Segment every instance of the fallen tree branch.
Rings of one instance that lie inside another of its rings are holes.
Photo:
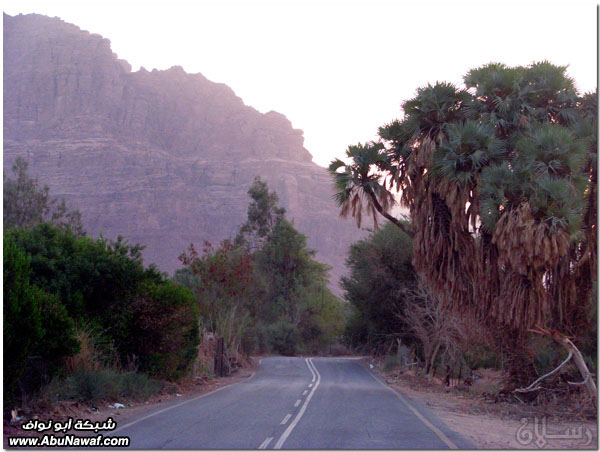
[[[582,382],[573,382],[567,381],[568,384],[573,385],[583,385],[587,384],[588,381],[590,377],[590,374],[588,374]]]
[[[546,378],[554,374],[567,363],[573,357],[573,353],[570,349],[569,352],[568,357],[556,368],[550,372],[542,376],[536,380],[526,388],[519,388],[514,390],[514,392],[524,393],[537,390],[534,386]]]
[[[538,334],[547,335],[553,338],[557,342],[567,349],[569,353],[574,355],[574,362],[584,379],[580,384],[585,385],[592,398],[594,406],[597,409],[598,394],[596,385],[594,379],[593,379],[580,351],[568,337],[556,331],[552,331],[536,326],[536,329],[531,329],[528,331]]]

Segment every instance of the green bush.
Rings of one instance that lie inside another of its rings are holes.
[[[91,401],[99,399],[104,399],[113,396],[118,395],[118,384],[112,372],[104,370],[99,371],[80,371],[67,378],[64,387],[64,391],[61,395],[67,399],[75,399],[81,401]]]
[[[401,365],[402,361],[401,357],[395,354],[391,355],[387,355],[384,362],[383,369],[383,370],[387,372],[392,370]]]
[[[3,278],[3,318],[4,364],[4,397],[5,403],[14,403],[19,397],[18,381],[24,371],[28,357],[36,353],[36,348],[44,334],[39,303],[39,290],[30,284],[30,271],[29,260],[24,252],[18,249],[12,240],[4,235],[3,258],[4,271]]]
[[[120,385],[119,392],[122,397],[139,401],[144,401],[149,398],[152,394],[156,393],[160,390],[161,384],[155,380],[151,379],[146,375],[134,372],[128,372],[120,375]]]
[[[74,322],[68,314],[66,309],[55,295],[45,293],[40,290],[39,295],[43,327],[45,331],[44,337],[38,348],[38,353],[47,360],[54,367],[58,366],[60,358],[73,355],[78,352],[80,348],[80,344],[75,335]]]
[[[240,343],[242,351],[247,355],[250,355],[256,353],[260,353],[259,346],[260,346],[259,341],[258,333],[256,325],[249,325],[244,328],[242,333]]]
[[[148,284],[143,287],[131,306],[133,319],[130,325],[131,340],[131,346],[139,357],[140,369],[154,376],[170,380],[179,378],[187,372],[192,365],[197,352],[196,347],[199,343],[198,312],[195,300],[190,290],[169,281],[163,281],[159,284]]]
[[[412,239],[392,223],[388,222],[365,238],[351,245],[346,262],[351,274],[341,278],[341,285],[345,292],[344,297],[351,306],[344,332],[344,342],[351,347],[364,347],[372,351],[384,349],[401,337],[406,344],[415,343],[414,335],[405,333],[412,329],[400,315],[414,302],[407,289],[413,288],[416,282],[416,274],[412,265]],[[409,222],[404,222],[405,226],[410,227]]]
[[[267,329],[267,336],[271,351],[280,354],[288,356],[292,356],[296,354],[296,347],[299,341],[298,332],[296,326],[285,320],[281,319],[271,325]]]
[[[475,370],[482,368],[487,368],[500,369],[502,365],[501,355],[493,350],[488,346],[480,344],[475,345],[471,345],[464,356],[464,361],[470,369]]]
[[[198,341],[197,306],[190,290],[168,281],[155,267],[143,268],[139,245],[129,245],[121,237],[115,242],[75,236],[72,232],[47,224],[41,224],[29,230],[12,229],[6,233],[18,248],[31,256],[31,280],[44,291],[39,297],[47,335],[42,351],[54,362],[57,358],[77,351],[77,342],[73,336],[73,320],[79,325],[87,325],[89,330],[99,331],[107,348],[95,347],[108,355],[101,360],[106,366],[117,362],[126,363],[133,358],[137,359],[141,370],[162,378],[175,379],[186,373],[195,358]]]
[[[145,401],[153,394],[159,392],[161,388],[161,384],[144,374],[132,372],[121,373],[108,369],[84,370],[76,372],[66,378],[55,377],[47,386],[42,389],[42,396],[49,404],[63,400],[76,400],[84,402],[92,402],[100,400],[108,400],[112,401],[127,400]]]

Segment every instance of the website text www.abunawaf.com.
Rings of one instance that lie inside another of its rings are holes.
[[[8,447],[24,447],[28,448],[39,447],[128,447],[130,442],[130,438],[126,436],[118,436],[106,437],[100,434],[96,436],[86,437],[72,435],[68,434],[63,436],[57,436],[49,434],[41,437],[8,437]]]

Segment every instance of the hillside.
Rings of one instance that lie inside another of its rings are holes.
[[[325,169],[312,162],[312,156],[303,146],[303,131],[293,128],[286,116],[273,111],[263,114],[245,104],[228,86],[210,81],[200,74],[188,74],[178,66],[163,71],[142,69],[132,73],[130,65],[112,52],[109,40],[58,19],[37,15],[4,16],[4,164],[6,172],[17,155],[28,159],[32,173],[49,186],[53,195],[64,198],[69,206],[80,210],[88,233],[114,239],[119,234],[147,246],[144,255],[146,263],[154,262],[168,273],[179,267],[177,257],[191,242],[200,243],[205,239],[214,243],[234,234],[245,218],[248,199],[246,193],[255,175],[260,175],[279,195],[296,227],[308,237],[309,246],[317,250],[317,258],[333,266],[331,274],[333,286],[344,271],[344,261],[349,244],[363,236],[351,220],[341,220],[332,199],[331,181]]]

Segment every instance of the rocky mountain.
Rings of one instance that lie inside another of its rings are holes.
[[[114,239],[119,234],[147,246],[144,257],[146,263],[155,262],[161,269],[170,272],[179,267],[178,256],[192,242],[199,244],[205,239],[215,243],[234,234],[245,219],[249,198],[246,193],[255,175],[260,175],[279,195],[296,227],[308,236],[308,245],[317,250],[317,258],[333,266],[331,274],[333,285],[344,271],[344,261],[349,244],[363,236],[351,220],[341,220],[332,199],[331,181],[325,169],[312,162],[312,156],[303,146],[303,131],[293,128],[286,116],[273,111],[263,114],[247,105],[226,85],[212,82],[200,74],[188,74],[178,66],[165,71],[141,69],[133,73],[129,64],[111,51],[110,41],[56,18],[33,15],[4,16],[4,165],[6,173],[16,156],[24,156],[30,163],[31,172],[50,187],[52,195],[64,197],[69,207],[80,209],[88,233]]]

